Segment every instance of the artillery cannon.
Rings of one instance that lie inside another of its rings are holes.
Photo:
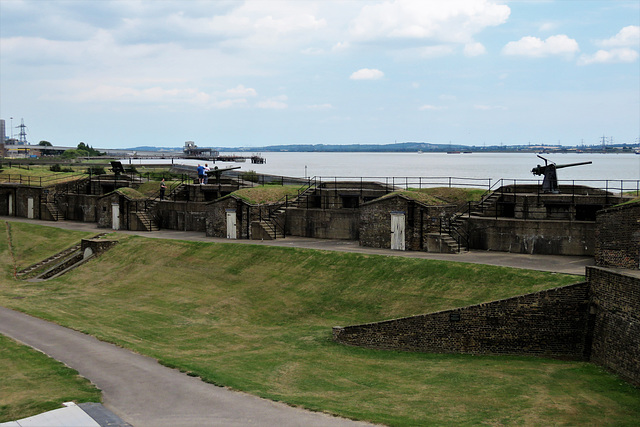
[[[206,175],[210,177],[212,176],[216,178],[216,184],[220,184],[220,178],[222,174],[222,172],[224,172],[241,168],[241,166],[233,167],[226,168],[220,169],[216,166],[214,168],[208,171],[206,171]]]
[[[544,166],[538,165],[532,169],[532,173],[539,176],[544,175],[542,187],[544,193],[559,193],[556,169],[558,169],[582,165],[591,164],[591,161],[557,165],[553,162],[549,161],[545,158],[539,155],[537,156],[544,160],[545,164]]]

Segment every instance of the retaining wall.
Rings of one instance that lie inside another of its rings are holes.
[[[590,313],[593,332],[593,343],[591,349],[591,361],[604,367],[616,373],[636,385],[640,387],[640,274],[636,271],[613,270],[596,267],[587,267],[587,278],[591,286],[591,302]]]
[[[585,347],[587,327],[588,283],[580,283],[574,285],[552,289],[516,297],[467,307],[376,323],[334,328],[333,334],[336,341],[346,344],[381,349],[442,353],[493,354],[527,354],[559,358],[582,359],[586,357]]]
[[[596,219],[597,224],[596,231],[595,259],[597,265],[607,267],[619,267],[635,269],[640,269],[640,202],[606,209],[598,213]]]
[[[499,219],[472,217],[468,220],[471,249],[477,249],[510,252],[515,253],[587,256],[593,256],[595,247],[595,233],[596,223],[588,221],[573,221],[547,220],[543,221],[499,218]]]

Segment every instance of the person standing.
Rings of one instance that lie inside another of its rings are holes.
[[[199,184],[203,184],[205,175],[204,168],[202,165],[198,164],[197,168],[197,172],[199,181]]]
[[[208,179],[209,177],[208,172],[210,171],[210,167],[209,169],[208,164],[205,164],[204,167],[204,184],[208,184]]]
[[[160,185],[160,200],[163,200],[165,195],[166,187],[165,179],[163,178]]]

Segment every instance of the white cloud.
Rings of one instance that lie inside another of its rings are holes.
[[[355,80],[376,80],[380,79],[385,75],[381,70],[374,69],[363,68],[351,74],[350,79]]]
[[[640,26],[626,26],[619,31],[616,35],[608,39],[602,40],[596,43],[602,47],[633,47],[637,48],[640,44]]]
[[[428,0],[398,0],[365,5],[358,16],[351,22],[350,33],[356,40],[369,41],[381,39],[411,39],[432,40],[443,42],[468,43],[472,41],[473,35],[487,27],[503,24],[508,18],[511,10],[508,6],[487,0],[450,0],[444,1]]]
[[[587,65],[601,63],[630,63],[636,61],[639,56],[638,52],[635,50],[627,48],[622,48],[618,49],[614,49],[609,51],[601,50],[592,55],[582,55],[577,63],[580,65]]]
[[[539,38],[530,36],[524,37],[518,41],[510,42],[503,48],[502,53],[506,55],[537,57],[545,57],[555,55],[571,56],[580,50],[577,42],[565,35],[555,35],[543,40]]]
[[[347,49],[350,47],[350,43],[348,42],[338,42],[332,46],[332,51],[342,51]]]
[[[326,104],[319,104],[311,105],[307,106],[307,109],[312,110],[328,110],[333,108],[332,104],[328,103],[324,103]]]
[[[464,52],[465,56],[469,57],[473,57],[485,54],[486,53],[486,49],[483,44],[476,42],[474,43],[470,43],[466,44],[464,48]]]
[[[205,105],[211,101],[211,96],[203,92],[191,88],[185,89],[172,88],[168,89],[160,87],[138,88],[124,86],[108,85],[98,85],[90,89],[78,92],[74,95],[71,95],[70,99],[77,102],[108,102],[131,103],[184,103],[201,104]]]
[[[281,95],[256,103],[256,107],[263,109],[275,109],[277,110],[286,109],[288,106],[286,102],[289,98],[285,95]]]
[[[540,32],[547,32],[555,30],[558,26],[558,24],[556,23],[550,22],[547,22],[540,24],[538,28]]]
[[[251,88],[246,88],[244,85],[240,84],[234,88],[228,89],[225,93],[226,95],[234,97],[250,97],[257,96],[257,93],[255,89]]]

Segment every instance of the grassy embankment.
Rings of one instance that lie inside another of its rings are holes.
[[[52,172],[48,166],[40,166],[26,165],[18,167],[16,166],[9,167],[4,164],[0,169],[3,169],[0,173],[0,182],[16,182],[17,179],[23,184],[37,186],[47,186],[76,180],[86,172],[88,166],[71,166],[70,169],[73,169],[73,172]]]
[[[88,333],[158,359],[165,364],[199,376],[206,381],[312,409],[393,425],[504,424],[548,425],[634,425],[640,417],[640,391],[588,363],[533,358],[399,353],[342,346],[331,341],[331,327],[424,313],[512,296],[579,281],[579,277],[487,266],[369,255],[247,245],[170,241],[122,235],[119,246],[59,279],[37,283],[13,281],[5,236],[0,241],[0,303]],[[14,249],[20,268],[35,261],[26,243],[43,233],[46,227],[12,223]],[[58,236],[51,236],[50,244],[41,243],[54,252]]]
[[[60,408],[62,402],[73,401],[77,403],[88,402],[100,402],[101,392],[87,380],[79,376],[77,372],[31,348],[20,344],[0,334],[0,402],[0,423],[14,420]]]

